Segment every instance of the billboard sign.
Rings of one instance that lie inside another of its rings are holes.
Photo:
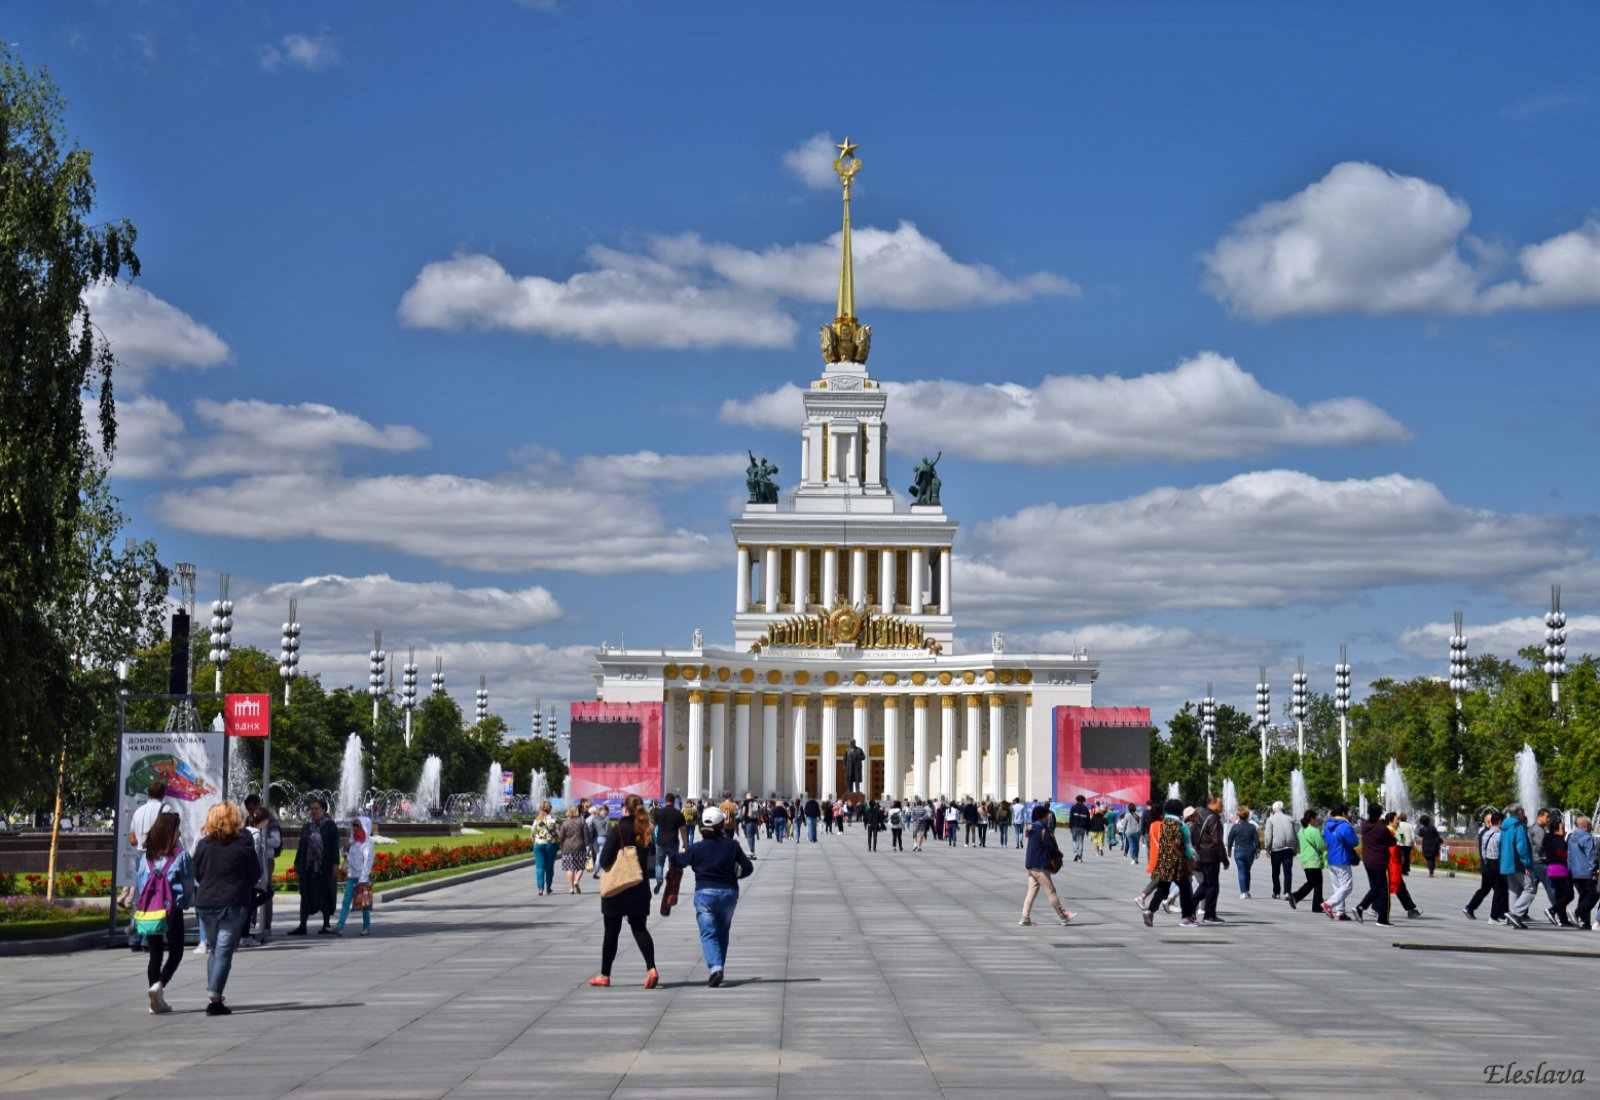
[[[121,773],[124,778],[117,797],[117,849],[119,861],[118,882],[132,884],[141,854],[128,840],[133,812],[147,801],[147,787],[157,778],[166,784],[165,802],[179,812],[183,847],[192,852],[209,809],[223,798],[226,767],[225,734],[219,731],[183,732],[124,733],[121,745]]]
[[[577,702],[571,705],[570,770],[566,793],[571,800],[583,798],[606,803],[616,813],[629,793],[648,799],[660,798],[663,792],[664,736],[663,732],[664,704],[660,701],[633,703]]]
[[[1054,800],[1058,803],[1072,803],[1080,793],[1091,803],[1100,799],[1110,804],[1145,803],[1150,799],[1150,740],[1155,734],[1151,727],[1148,708],[1060,706],[1053,708],[1053,760]]]
[[[501,794],[501,804],[502,808],[512,805],[514,793],[514,772],[508,771],[502,771],[501,780],[502,787]]]
[[[265,737],[270,735],[270,713],[271,697],[267,694],[230,694],[225,696],[223,711],[226,732],[229,736],[242,737]]]

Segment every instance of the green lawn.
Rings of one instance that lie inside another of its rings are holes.
[[[104,911],[80,913],[65,909],[61,918],[0,924],[0,942],[10,942],[33,939],[52,938],[105,929],[107,925],[107,915]],[[126,923],[130,915],[126,909],[119,914],[120,923]]]

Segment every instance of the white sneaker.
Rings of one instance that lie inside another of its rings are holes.
[[[150,986],[148,991],[149,1009],[150,1014],[160,1014],[168,1010],[163,1007],[164,1003],[161,994],[161,987],[158,982]]]
[[[200,956],[209,953],[209,944],[197,944],[192,953],[195,956]]]
[[[1134,900],[1136,907],[1142,910],[1145,908],[1146,896],[1141,894],[1137,896]]]
[[[261,941],[253,936],[247,936],[240,941],[240,946],[246,948],[252,948],[261,946]]]
[[[1240,896],[1241,900],[1250,900],[1250,894],[1247,892],[1241,892]]]

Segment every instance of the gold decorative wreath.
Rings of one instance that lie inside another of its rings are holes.
[[[828,619],[831,636],[837,644],[852,644],[859,636],[862,625],[862,616],[853,608],[847,605],[838,607],[830,614]]]

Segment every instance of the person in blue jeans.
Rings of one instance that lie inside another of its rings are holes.
[[[254,844],[243,830],[243,812],[233,802],[219,802],[210,808],[192,860],[198,885],[195,895],[195,910],[212,948],[207,966],[208,1017],[232,1014],[223,999],[235,949],[244,932],[253,903],[255,885],[261,874],[261,864]]]
[[[808,840],[812,843],[816,843],[818,838],[817,833],[818,820],[821,812],[820,805],[815,798],[808,798],[804,804],[804,812],[807,822],[807,832]]]
[[[699,839],[685,851],[672,853],[669,858],[676,867],[693,869],[695,876],[694,905],[703,953],[709,973],[708,986],[717,987],[723,983],[732,920],[739,898],[739,880],[753,873],[753,864],[724,826],[726,817],[718,807],[709,807],[702,813],[699,823]]]
[[[1258,827],[1251,819],[1249,807],[1239,806],[1237,813],[1237,821],[1229,827],[1226,838],[1226,846],[1234,858],[1240,891],[1241,901],[1250,899],[1251,873],[1254,861],[1260,850],[1260,835]]]

